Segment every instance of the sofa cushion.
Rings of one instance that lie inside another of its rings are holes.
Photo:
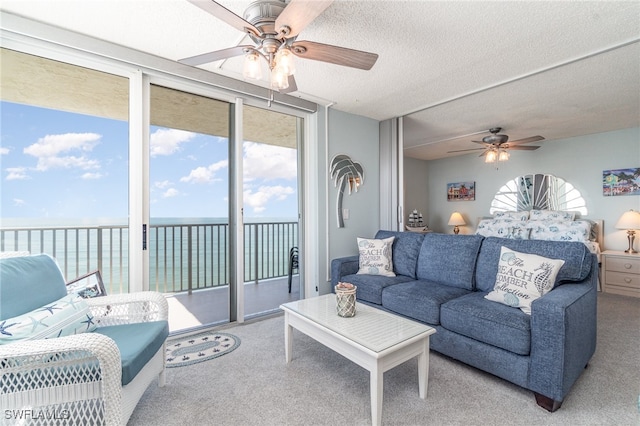
[[[403,275],[416,279],[416,270],[419,252],[424,238],[423,234],[411,232],[403,232],[380,230],[375,237],[379,239],[395,237],[393,245],[393,262],[394,272],[398,275]]]
[[[379,305],[382,304],[382,295],[384,288],[408,281],[414,280],[408,276],[398,275],[394,277],[388,277],[372,275],[353,274],[351,275],[346,275],[341,278],[342,282],[350,283],[357,286],[356,299]]]
[[[530,253],[554,259],[560,259],[565,261],[557,276],[555,286],[567,282],[582,281],[587,277],[591,269],[592,254],[584,243],[577,242],[522,240],[518,240],[490,237],[486,237],[483,242],[478,256],[476,272],[476,288],[481,291],[488,292],[493,290],[498,269],[498,263],[502,246],[524,253]]]
[[[487,294],[483,292],[474,292],[444,303],[441,308],[440,317],[441,326],[446,329],[484,343],[489,344],[520,355],[529,355],[531,347],[531,335],[530,316],[524,313],[519,309],[514,309],[505,305],[488,301],[483,297]]]
[[[168,321],[155,321],[151,322],[137,323],[100,327],[94,332],[102,334],[113,339],[120,351],[122,367],[122,386],[126,385],[132,381],[138,373],[156,353],[163,345],[169,333]]]
[[[382,294],[382,304],[384,308],[402,315],[433,325],[439,325],[441,320],[440,317],[440,308],[443,303],[469,293],[470,291],[462,288],[449,286],[422,280],[418,280],[399,284],[385,288]]]
[[[357,273],[361,274],[387,276],[396,276],[393,270],[392,257],[392,249],[394,237],[382,239],[375,239],[357,238],[357,242],[359,253],[359,269]]]
[[[483,238],[479,235],[454,235],[431,233],[425,235],[419,256],[417,270],[418,279],[469,290],[474,290],[474,273],[476,260]]]
[[[19,316],[5,319],[0,322],[0,345],[22,340],[34,340],[60,337],[94,331],[96,327],[90,310],[86,301],[76,294],[69,294],[56,301]]]
[[[19,316],[53,302],[63,297],[67,294],[64,278],[57,263],[51,256],[44,254],[38,255],[6,258],[0,259],[0,320]]]
[[[500,255],[498,270],[494,289],[485,296],[486,299],[521,309],[526,314],[531,314],[531,305],[533,301],[547,293],[553,288],[557,274],[564,263],[562,259],[552,259],[532,254],[528,254],[502,247]]]

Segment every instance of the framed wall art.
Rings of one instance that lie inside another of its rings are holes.
[[[447,201],[471,201],[475,200],[475,182],[465,182],[447,183]]]
[[[106,295],[105,287],[102,279],[101,274],[98,270],[95,270],[79,277],[78,277],[71,281],[66,283],[67,289],[67,293],[78,293],[83,298],[90,298],[104,296]]]
[[[612,170],[603,170],[603,196],[610,196],[635,195],[640,195],[640,167],[636,168],[631,168]]]

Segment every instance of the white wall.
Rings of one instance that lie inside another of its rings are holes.
[[[533,151],[512,151],[510,160],[498,166],[486,164],[477,154],[473,154],[423,162],[427,172],[428,185],[425,189],[429,208],[424,212],[429,227],[438,232],[452,233],[452,228],[446,225],[452,211],[460,211],[469,225],[461,228],[461,233],[467,234],[474,233],[476,218],[488,215],[491,202],[497,190],[509,180],[522,174],[539,173],[553,174],[574,185],[586,201],[589,219],[604,219],[605,249],[624,250],[628,245],[625,231],[615,229],[615,224],[624,211],[631,209],[640,210],[640,196],[627,196],[605,197],[602,190],[602,170],[640,167],[640,127],[555,141],[542,142],[540,149]],[[446,183],[476,181],[476,201],[446,201]],[[636,250],[640,243],[636,238]]]
[[[364,170],[364,182],[357,191],[349,195],[347,190],[343,198],[343,209],[349,209],[350,218],[344,221],[344,228],[338,228],[336,210],[338,189],[334,185],[327,173],[327,199],[326,203],[328,223],[328,256],[329,268],[331,259],[344,256],[354,255],[358,253],[356,241],[357,237],[372,237],[378,229],[379,217],[378,207],[379,203],[379,122],[368,118],[329,109],[328,120],[328,152],[326,168],[328,169],[331,159],[337,154],[344,154],[349,156],[353,161],[361,164]],[[319,294],[324,294],[330,292],[329,283],[324,283]]]

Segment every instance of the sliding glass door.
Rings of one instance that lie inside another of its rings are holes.
[[[129,292],[128,207],[128,104],[128,78],[1,48],[1,135],[0,150],[2,165],[0,252],[47,253],[57,260],[65,277],[69,280],[94,270],[101,270],[108,294]]]
[[[157,85],[150,85],[150,98],[149,203],[150,221],[148,229],[149,271],[149,288],[166,294],[170,307],[170,326],[171,332],[229,320],[229,223],[228,218],[229,182],[229,103]]]
[[[64,62],[77,58],[61,55],[62,62],[2,48],[2,138],[0,146],[3,174],[1,200],[0,251],[43,252],[55,256],[68,280],[94,270],[101,270],[108,294],[151,289],[165,294],[170,304],[170,327],[173,332],[250,317],[277,309],[280,304],[300,297],[300,260],[299,157],[303,120],[282,107],[248,104],[227,94],[221,95],[209,86],[174,78],[152,76],[126,66],[101,64],[101,71]]]
[[[243,190],[244,244],[245,248],[244,265],[245,280],[244,289],[245,313],[248,317],[275,310],[283,303],[300,298],[299,262],[300,254],[298,239],[299,232],[298,161],[299,131],[303,120],[294,116],[252,106],[243,106]]]

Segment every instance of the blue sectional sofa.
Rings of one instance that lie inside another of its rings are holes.
[[[557,410],[593,355],[596,344],[596,303],[598,268],[597,258],[582,243],[507,239],[474,235],[419,234],[408,232],[379,231],[374,238],[381,239],[393,236],[392,257],[395,277],[359,274],[359,256],[334,259],[331,264],[332,288],[339,282],[349,282],[357,285],[357,300],[427,324],[438,330],[431,338],[431,349],[497,376],[534,392],[538,404],[549,411]],[[520,253],[529,253],[563,261],[552,290],[532,302],[530,315],[517,308],[484,298],[494,288],[502,246]]]

